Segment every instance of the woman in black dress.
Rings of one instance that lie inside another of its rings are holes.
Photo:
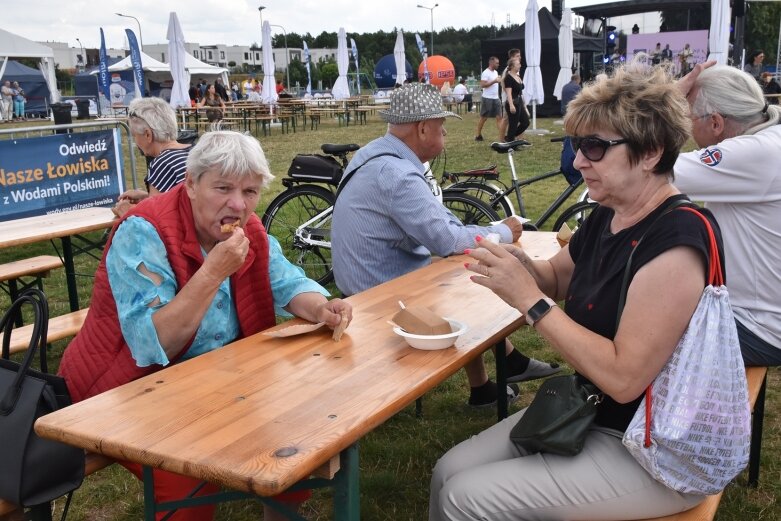
[[[508,122],[507,131],[505,139],[508,142],[513,140],[527,129],[529,125],[529,116],[521,95],[524,86],[520,74],[520,57],[514,57],[509,60],[503,84],[505,96],[505,102],[504,107],[508,117]]]

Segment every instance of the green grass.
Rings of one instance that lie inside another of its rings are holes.
[[[495,410],[473,410],[466,405],[467,387],[462,371],[424,396],[423,418],[416,417],[412,405],[364,438],[360,446],[361,512],[364,520],[420,520],[426,518],[430,472],[438,457],[455,444],[495,423]],[[778,369],[770,369],[769,374],[760,483],[757,489],[746,489],[746,472],[727,488],[717,517],[719,521],[766,520],[781,519],[781,507],[776,499],[781,491],[781,439],[779,415]],[[272,135],[260,139],[276,179],[262,198],[257,212],[261,215],[267,204],[283,188],[280,181],[296,153],[317,153],[321,143],[357,143],[363,145],[385,133],[386,125],[376,116],[369,116],[369,125],[338,127],[336,120],[323,120],[318,130],[283,134],[276,127]],[[136,520],[142,518],[142,491],[140,483],[122,468],[115,465],[90,476],[75,494],[69,515],[71,520],[108,521]],[[477,144],[473,139],[477,116],[468,113],[462,121],[452,120],[447,123],[447,170],[458,170],[498,163],[504,181],[510,180],[506,158],[492,152],[486,144],[497,137],[495,126],[489,121],[483,131],[486,142]],[[542,118],[537,126],[553,130],[552,135],[527,137],[535,146],[516,155],[516,165],[521,178],[558,168],[559,145],[549,143],[549,137],[562,135],[561,126]],[[529,214],[535,218],[565,186],[564,178],[559,177],[534,185],[524,192]],[[513,343],[529,356],[550,361],[562,361],[531,328],[523,328],[512,336]],[[55,270],[44,283],[53,316],[69,311],[63,270]],[[242,521],[260,519],[260,508],[254,500],[219,506],[217,519]],[[329,491],[318,491],[305,508],[306,516],[316,520],[331,519],[331,504]],[[92,282],[88,275],[94,272],[98,261],[81,255],[77,260],[77,271],[86,275],[79,278],[82,307],[88,305]],[[0,250],[0,262],[54,252],[51,243],[40,243],[12,250]],[[528,404],[539,383],[523,383],[521,400],[512,406],[512,412]],[[55,367],[67,342],[58,342],[50,352],[50,363]],[[435,172],[439,175],[446,161],[442,157]],[[139,169],[145,163],[138,155]],[[3,300],[0,309],[5,309],[8,300]]]

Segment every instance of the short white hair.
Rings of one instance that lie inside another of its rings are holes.
[[[270,171],[265,155],[258,141],[253,137],[234,131],[215,131],[205,133],[199,139],[188,155],[186,166],[188,174],[194,181],[198,181],[201,176],[210,171],[218,171],[221,176],[232,176],[236,177],[253,176],[260,179],[262,188],[266,187],[274,178]]]
[[[154,141],[163,143],[177,140],[178,130],[176,116],[175,112],[171,106],[161,98],[151,97],[146,98],[134,98],[128,107],[129,121],[131,132],[136,135],[143,134],[147,128],[152,131]]]

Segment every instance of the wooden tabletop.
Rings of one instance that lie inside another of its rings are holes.
[[[340,342],[334,342],[328,329],[285,339],[276,339],[263,334],[254,335],[41,418],[36,422],[36,431],[43,437],[59,440],[95,452],[204,479],[234,489],[262,495],[275,495],[302,479],[455,372],[522,324],[522,316],[485,288],[471,282],[463,266],[464,256],[454,256],[349,298],[354,307],[354,319]],[[386,322],[398,310],[398,301],[427,306],[438,314],[466,322],[470,328],[452,348],[436,351],[421,351],[409,347]],[[552,232],[524,232],[521,243],[533,257],[548,258],[560,249]]]
[[[91,208],[0,222],[0,248],[4,248],[74,235],[110,227],[114,221],[115,217],[110,208],[94,207]]]

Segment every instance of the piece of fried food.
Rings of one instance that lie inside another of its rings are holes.
[[[221,229],[220,227],[222,233],[232,233],[235,229],[239,227],[241,223],[240,219],[237,219],[236,221],[232,223],[228,223],[221,225]]]
[[[335,342],[339,342],[344,332],[347,327],[348,323],[347,313],[344,310],[341,314],[341,319],[339,324],[334,328],[332,338]]]

